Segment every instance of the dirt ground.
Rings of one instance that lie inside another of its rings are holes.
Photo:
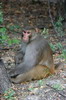
[[[58,69],[57,74],[49,76],[48,78],[40,80],[37,80],[29,82],[18,84],[12,84],[12,87],[15,92],[15,96],[13,96],[17,99],[15,100],[66,100],[66,62],[65,60],[61,58],[57,58],[57,56],[60,54],[55,54],[53,55],[54,57],[54,63],[62,62],[61,67],[60,65],[60,69]],[[2,59],[3,59],[6,66],[6,68],[11,68],[15,66],[14,58],[15,54],[16,47],[15,49],[4,51],[2,54]]]
[[[14,100],[66,100],[66,66],[65,61],[62,66],[64,66],[59,70],[58,71],[57,75],[52,75],[45,79],[33,81],[32,82],[28,82],[19,84],[12,84],[12,87],[15,92],[15,96],[13,97],[17,98]],[[10,52],[6,52],[6,54],[1,58],[3,58],[7,68],[7,66],[9,67],[13,67],[14,65],[14,61],[13,56],[10,56],[14,54],[14,52],[12,51],[8,51]]]
[[[12,100],[66,100],[66,63],[65,59],[56,57],[60,54],[56,54],[56,53],[52,56],[54,56],[54,61],[55,63],[60,62],[64,63],[62,64],[60,69],[59,69],[57,74],[49,76],[48,78],[40,80],[36,80],[36,81],[29,82],[18,84],[12,84],[12,88],[14,89],[15,93],[15,99]],[[35,25],[39,27],[39,26],[44,27],[44,25],[43,21],[46,16],[42,15],[44,16],[41,15],[46,12],[44,12],[45,10],[45,6],[43,11],[43,5],[41,9],[40,6],[37,5],[36,8],[33,4],[33,6],[30,6],[26,8],[25,6],[18,7],[17,8],[15,4],[15,8],[13,4],[11,5],[7,4],[9,5],[5,5],[4,10],[4,14],[5,14],[4,18],[5,23],[4,23],[8,30],[8,33],[10,36],[20,38],[19,33],[20,33],[22,29],[18,29],[13,31],[9,30],[9,27],[12,25],[17,24],[21,26],[21,27],[25,26],[24,27],[32,25],[31,26],[33,27]],[[6,68],[10,68],[15,66],[14,59],[15,53],[15,49],[9,49],[11,50],[4,51],[2,54],[2,59],[3,59],[6,66]],[[63,46],[64,45],[65,48],[66,46],[65,46],[66,44],[66,39],[65,36],[61,42]],[[10,34],[14,32],[14,31],[18,32],[16,33],[18,34]],[[6,100],[3,98],[1,98],[1,100]],[[39,18],[40,16],[40,20],[38,20]],[[45,25],[47,26],[47,22]],[[40,22],[41,24],[41,25],[39,24]],[[40,15],[39,17],[37,16]],[[30,12],[29,10],[30,8]],[[41,19],[41,23],[40,21]]]

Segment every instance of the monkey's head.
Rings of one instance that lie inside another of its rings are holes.
[[[31,30],[23,30],[22,35],[22,39],[25,43],[29,43],[30,40],[32,35]]]
[[[25,43],[29,43],[36,38],[38,34],[36,33],[40,33],[38,31],[38,29],[33,30],[29,29],[24,29],[22,33],[22,39]]]

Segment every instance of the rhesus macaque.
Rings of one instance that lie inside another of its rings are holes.
[[[23,31],[22,36],[22,46],[20,54],[21,53],[22,60],[21,58],[22,62],[21,63],[16,66],[18,67],[16,67],[10,71],[11,81],[15,83],[20,83],[20,82],[32,80],[39,79],[43,78],[47,76],[51,73],[54,73],[55,71],[53,59],[53,54],[51,49],[48,43],[44,38],[43,36],[38,33],[35,32],[35,33],[30,32],[32,31],[27,30]],[[19,59],[19,57],[16,58]],[[48,69],[48,73],[47,71]]]

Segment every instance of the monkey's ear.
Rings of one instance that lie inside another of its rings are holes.
[[[24,32],[25,34],[26,30],[22,30],[22,34]]]
[[[41,31],[39,30],[41,29],[35,28],[35,32],[37,32],[37,33]]]
[[[25,30],[23,28],[21,35],[22,38],[23,36],[23,32],[25,32]]]
[[[21,37],[23,37],[23,33],[22,32]]]
[[[21,37],[22,39],[23,36],[23,32],[22,30]]]

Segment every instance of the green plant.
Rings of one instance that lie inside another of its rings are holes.
[[[58,50],[62,52],[62,54],[57,57],[60,57],[66,59],[66,49],[63,49],[63,47],[61,43],[56,43],[54,46],[51,42],[50,45],[50,46],[53,52],[54,51],[55,53],[55,50],[60,49]]]
[[[9,45],[15,44],[19,44],[20,42],[20,40],[13,38],[15,39],[10,39],[10,37],[7,41]]]
[[[42,36],[43,34],[44,38],[47,38],[49,34],[47,33],[49,33],[49,29],[44,28],[41,33]]]
[[[63,49],[62,52],[61,56],[60,54],[59,57],[65,59],[66,61],[66,49]]]
[[[18,44],[20,41],[16,39],[15,38],[11,39],[10,38],[7,34],[7,30],[6,27],[0,27],[0,44],[5,44],[3,45],[8,44],[9,46],[13,44]],[[4,21],[3,17],[2,4],[1,2],[0,4],[0,9],[1,7],[0,12],[0,24],[2,25]],[[11,26],[11,31],[13,29],[20,28],[18,25],[14,25],[16,26]]]
[[[59,43],[54,44],[50,43],[50,48],[51,46],[52,51],[54,51],[58,49],[62,51],[63,49],[63,48],[62,44],[58,42]]]
[[[6,39],[7,41],[7,35],[5,34],[6,32],[6,28],[4,27],[0,27],[0,43],[4,43],[5,41]],[[3,13],[2,9],[0,9],[0,24],[2,25],[4,20],[3,17]],[[0,8],[3,8],[2,7],[2,3],[0,3]]]
[[[32,91],[36,88],[32,87],[27,89],[30,91]]]
[[[12,31],[16,30],[20,28],[22,28],[18,25],[8,25],[8,28]]]
[[[4,27],[0,28],[0,43],[4,43],[5,41],[6,39],[7,41],[7,34],[4,33],[6,33],[6,29],[7,28]]]
[[[10,88],[9,90],[8,88],[8,90],[4,92],[4,98],[8,100],[16,100],[14,96],[15,95],[15,91],[14,90]]]
[[[3,13],[4,12],[0,11],[0,24],[4,23],[3,22]]]
[[[66,49],[65,49],[63,50],[62,51],[62,55],[64,58],[65,60],[66,58]]]
[[[44,28],[42,32],[42,34],[46,34],[47,35],[49,31],[49,29]]]
[[[58,42],[59,43],[55,43],[57,44],[55,45],[57,49],[62,50],[63,48],[62,44]]]
[[[57,35],[62,37],[65,33],[63,30],[63,23],[62,25],[63,18],[60,16],[57,22],[54,23],[55,28],[58,33]]]
[[[14,38],[12,39],[10,39],[6,32],[6,28],[5,27],[1,27],[3,28],[0,28],[0,43],[5,44],[11,45],[14,44],[18,44],[20,41]]]
[[[39,80],[38,82],[39,86],[40,86],[44,85],[44,81],[43,80]]]
[[[3,22],[3,14],[2,7],[2,3],[0,3],[0,24],[4,23]]]
[[[51,43],[49,44],[53,52],[54,51],[56,50],[56,46]]]
[[[56,84],[56,83],[51,86],[53,87],[53,88],[57,90],[63,90],[64,89],[61,84],[57,84],[59,83]]]

